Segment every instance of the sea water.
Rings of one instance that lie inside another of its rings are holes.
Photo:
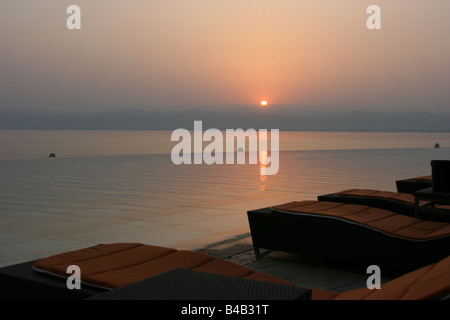
[[[355,188],[367,188],[392,191],[397,190],[394,181],[431,174],[430,161],[436,159],[450,159],[450,133],[362,133],[340,132],[280,132],[280,161],[278,174],[271,176],[261,175],[259,165],[173,165],[170,152],[175,143],[170,141],[170,131],[0,131],[0,266],[101,243],[120,242],[133,242],[192,249],[216,240],[249,232],[246,211],[297,200],[314,200],[319,195]],[[440,143],[441,148],[435,150],[434,143]],[[56,153],[56,158],[48,158],[50,153]]]

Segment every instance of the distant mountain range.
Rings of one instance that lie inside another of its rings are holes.
[[[202,110],[170,111],[156,111],[130,110],[90,113],[71,113],[40,111],[9,110],[0,112],[0,130],[173,130],[179,128],[193,129],[193,121],[202,120],[204,129],[212,128],[223,129],[251,128],[258,129],[279,129],[285,131],[369,131],[376,132],[380,131],[393,132],[450,132],[450,115],[444,114],[421,112],[370,112],[362,111],[325,113],[289,114],[277,114],[273,112],[206,111]]]

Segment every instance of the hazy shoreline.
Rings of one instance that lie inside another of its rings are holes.
[[[0,111],[0,130],[125,130],[174,130],[178,128],[192,129],[195,120],[202,120],[205,128],[216,128],[220,130],[241,128],[246,129],[277,129],[285,131],[300,131],[359,132],[450,132],[450,115],[442,113],[422,112],[375,112],[361,111],[294,114],[279,114],[274,111],[263,110],[245,111],[200,111],[196,110],[178,111],[160,111],[128,110],[109,112],[98,112],[94,113],[80,112],[73,113],[62,112],[12,110]]]

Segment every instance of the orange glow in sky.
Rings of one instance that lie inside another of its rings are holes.
[[[55,0],[25,1],[0,1],[1,56],[0,61],[0,109],[44,109],[88,111],[119,110],[130,108],[154,110],[172,108],[178,110],[196,108],[218,109],[228,106],[266,107],[274,109],[285,105],[300,109],[330,107],[334,110],[394,110],[413,111],[448,110],[450,70],[450,49],[448,33],[450,25],[448,0],[433,0],[433,6],[424,1],[396,0],[374,0],[382,9],[382,30],[367,30],[367,5],[358,0],[338,1],[329,0],[315,1],[215,1],[201,0],[179,1],[143,1],[139,0],[117,1],[78,1],[81,11],[81,30],[67,31],[65,6],[55,5]],[[268,105],[260,103],[265,96]],[[19,3],[27,3],[25,10]]]
[[[267,100],[262,100],[260,103],[261,106],[267,106],[268,104]]]

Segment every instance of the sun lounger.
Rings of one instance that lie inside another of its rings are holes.
[[[402,180],[397,180],[396,183],[397,191],[400,193],[406,193],[411,194],[418,190],[425,189],[431,187],[432,187],[432,176],[430,175],[428,176],[424,176],[413,178],[406,179]]]
[[[409,216],[415,216],[415,198],[412,194],[383,191],[368,189],[350,189],[335,193],[318,196],[318,201],[325,201],[364,205],[381,209],[388,210],[401,214]],[[441,209],[449,209],[448,214],[429,208],[419,210],[419,218],[427,220],[450,222],[450,207],[438,206]]]
[[[247,212],[254,249],[257,256],[261,254],[260,249],[265,249],[290,252],[319,257],[368,264],[412,270],[440,260],[450,255],[450,223],[428,221],[395,213],[391,211],[359,205],[322,201],[301,201]]]
[[[118,243],[96,246],[60,254],[51,257],[7,267],[0,269],[0,299],[83,299],[110,290],[125,286],[138,281],[158,275],[176,268],[180,268],[263,281],[285,285],[292,285],[282,280],[212,256],[196,252],[132,243]],[[81,271],[81,281],[82,290],[68,290],[64,279],[71,275],[66,272],[69,265],[77,265]]]

